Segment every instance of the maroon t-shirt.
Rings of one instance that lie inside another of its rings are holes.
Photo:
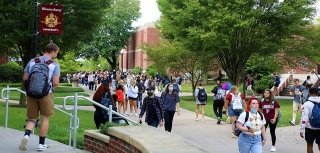
[[[272,102],[264,100],[263,102],[259,101],[262,102],[259,104],[262,104],[258,107],[262,108],[262,111],[264,115],[266,121],[269,121],[274,118],[275,112],[275,108],[280,108],[280,107],[279,103],[275,100],[274,99],[274,104],[272,104]]]

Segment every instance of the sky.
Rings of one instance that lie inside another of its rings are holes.
[[[142,25],[146,23],[152,22],[156,21],[160,19],[160,14],[161,14],[157,6],[156,0],[140,0],[140,8],[141,17],[137,20],[139,21],[134,22],[133,25],[134,27]],[[320,14],[320,3],[319,1],[316,5],[317,11],[318,9],[317,18],[319,18]]]

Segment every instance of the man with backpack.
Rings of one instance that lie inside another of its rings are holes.
[[[308,153],[312,153],[313,151],[313,145],[314,141],[318,144],[319,152],[320,150],[320,97],[317,97],[318,93],[316,88],[310,88],[309,92],[310,96],[307,101],[303,104],[302,109],[301,121],[300,126],[300,136],[306,140],[307,144],[307,151]]]
[[[221,79],[219,78],[217,79],[216,80],[216,85],[218,85],[211,90],[211,91],[213,94],[213,111],[217,118],[218,119],[217,124],[221,124],[222,115],[222,111],[224,104],[224,100],[226,93],[226,92],[223,88],[222,90]]]
[[[30,135],[35,126],[38,117],[40,112],[40,121],[39,140],[39,144],[37,150],[42,151],[47,149],[47,145],[45,143],[45,139],[48,131],[49,121],[49,117],[54,114],[53,89],[57,87],[59,83],[60,71],[60,67],[58,63],[52,60],[56,58],[59,51],[59,47],[53,43],[49,43],[44,49],[44,55],[30,60],[24,70],[23,80],[25,83],[25,87],[27,95],[27,120],[25,132],[24,136],[21,141],[19,148],[22,152],[27,150],[27,144],[29,140]]]

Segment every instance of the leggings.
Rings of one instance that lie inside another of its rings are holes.
[[[277,125],[277,121],[273,124],[269,121],[267,121],[265,125],[266,130],[269,124],[270,126],[270,132],[272,141],[272,145],[274,146],[276,142],[276,136],[275,132]]]
[[[164,116],[165,126],[165,131],[171,132],[173,119],[175,112],[176,111],[173,111],[165,110]]]

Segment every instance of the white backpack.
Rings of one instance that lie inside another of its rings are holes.
[[[231,103],[233,110],[243,110],[242,100],[241,97],[241,93],[239,93],[236,95],[232,94],[234,93],[229,93],[232,95]]]

